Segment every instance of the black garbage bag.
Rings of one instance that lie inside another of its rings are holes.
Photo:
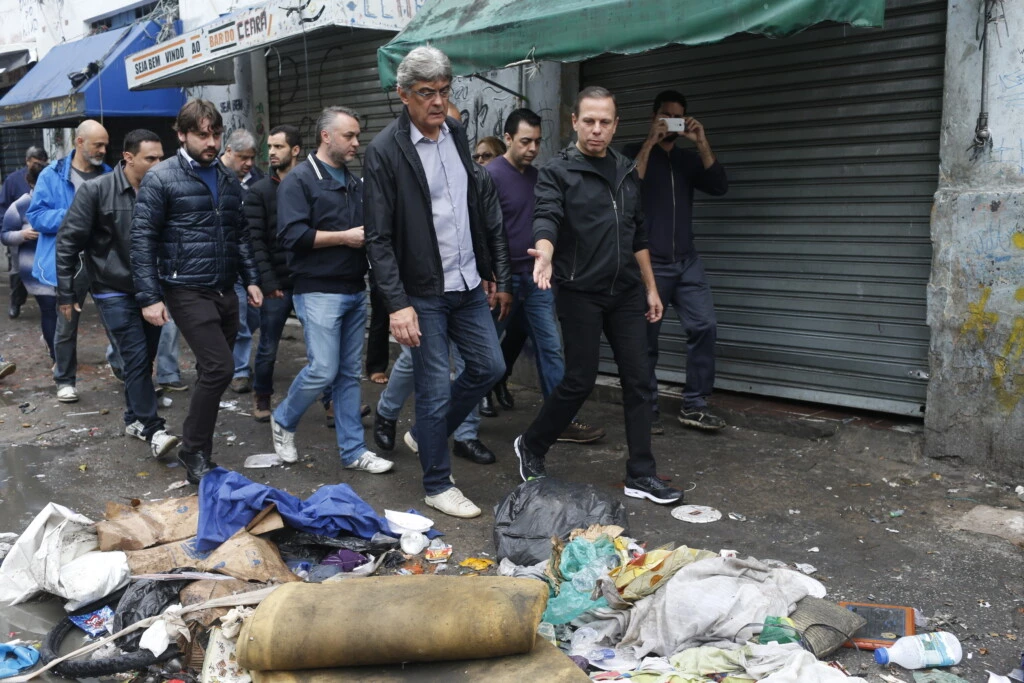
[[[118,603],[113,620],[112,628],[115,633],[143,619],[160,614],[169,606],[180,601],[179,592],[193,580],[184,579],[182,580],[139,580],[130,585]],[[138,630],[118,640],[118,645],[123,651],[132,652],[138,650],[143,630]],[[195,568],[176,568],[167,573],[179,573],[183,571],[195,571]]]
[[[552,537],[567,539],[571,531],[577,528],[586,528],[593,524],[622,526],[628,534],[628,519],[624,504],[592,485],[562,481],[549,477],[543,477],[522,483],[495,507],[494,541],[498,559],[508,558],[519,565],[532,565],[550,558]]]
[[[399,545],[399,539],[378,533],[368,540],[352,536],[343,536],[336,538],[300,531],[287,527],[268,534],[268,538],[276,544],[283,559],[287,560],[305,560],[318,565],[328,554],[342,548],[365,554],[379,555]]]

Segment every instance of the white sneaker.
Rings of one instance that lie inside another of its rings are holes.
[[[378,456],[372,451],[366,450],[352,463],[343,467],[349,469],[363,471],[373,474],[379,474],[389,471],[393,466],[393,462]]]
[[[178,445],[179,441],[178,437],[171,435],[165,430],[159,430],[152,435],[150,439],[150,446],[151,452],[154,458],[161,458]]]
[[[57,393],[57,398],[59,402],[66,403],[73,403],[78,401],[79,397],[75,386],[67,385],[58,388]]]
[[[134,437],[144,441],[147,440],[143,434],[145,429],[144,424],[137,420],[125,427],[125,436]]]
[[[411,431],[407,431],[404,436],[404,441],[408,448],[414,453],[418,454],[419,450],[418,444],[415,438],[412,436]]]
[[[284,462],[293,463],[298,460],[298,454],[294,442],[294,433],[286,430],[277,423],[275,419],[271,416],[271,425],[273,441],[275,452]]]
[[[463,495],[461,491],[453,486],[439,494],[425,497],[426,504],[448,515],[461,518],[472,518],[481,515],[481,509]]]

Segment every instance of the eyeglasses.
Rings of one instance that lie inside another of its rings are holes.
[[[473,154],[471,158],[475,161],[489,160],[494,158],[496,155],[489,152]]]
[[[413,90],[411,91],[425,101],[431,101],[439,94],[442,100],[448,100],[451,94],[451,87],[448,86],[439,90],[428,89],[418,90]]]

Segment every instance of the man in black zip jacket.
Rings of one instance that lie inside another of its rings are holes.
[[[679,502],[684,494],[659,480],[651,447],[651,416],[647,386],[646,323],[659,320],[663,312],[650,261],[640,199],[640,182],[631,161],[609,148],[618,122],[615,97],[603,87],[591,86],[579,92],[571,121],[579,139],[538,171],[533,224],[535,247],[527,252],[534,257],[534,281],[543,290],[555,285],[555,307],[562,326],[565,356],[565,373],[528,429],[513,441],[523,481],[545,475],[545,455],[584,404],[592,389],[598,372],[600,335],[604,332],[618,365],[623,397],[628,453],[624,494],[664,504]]]
[[[367,449],[360,414],[360,371],[366,315],[365,276],[368,264],[364,247],[362,182],[346,167],[359,149],[359,114],[345,107],[334,106],[323,109],[316,123],[317,153],[308,155],[282,182],[278,192],[278,240],[286,252],[293,285],[293,304],[303,327],[308,363],[298,372],[287,394],[270,417],[275,452],[286,462],[294,462],[299,458],[294,442],[295,432],[304,413],[326,389],[331,388],[337,445],[343,468],[378,474],[390,470],[393,464]]]
[[[239,302],[232,286],[240,276],[247,289],[249,303],[258,307],[263,303],[248,230],[242,210],[242,190],[235,175],[217,163],[223,129],[223,118],[213,102],[197,99],[184,104],[177,116],[175,126],[181,146],[177,154],[152,168],[140,186],[131,230],[132,268],[137,300],[147,321],[160,327],[172,317],[196,356],[197,380],[183,427],[178,459],[185,467],[188,481],[196,485],[215,465],[212,461],[213,436],[221,397],[231,381],[233,372],[232,348],[239,324]]]
[[[75,272],[83,261],[90,283],[90,290],[106,329],[115,343],[123,363],[125,409],[125,434],[149,442],[152,455],[158,458],[166,454],[178,444],[178,438],[166,432],[164,419],[157,414],[157,403],[152,373],[160,337],[160,328],[145,321],[135,297],[135,288],[130,267],[130,232],[137,191],[143,176],[164,157],[160,137],[147,129],[135,129],[125,136],[123,148],[123,160],[109,173],[84,183],[76,194],[58,232],[56,248],[57,292],[60,312],[67,321],[80,309],[74,289]]]
[[[399,343],[411,347],[414,371],[417,439],[427,505],[444,513],[463,518],[479,516],[482,511],[453,485],[447,439],[503,373],[504,367],[485,291],[497,289],[495,296],[504,318],[511,300],[511,275],[507,241],[501,225],[486,222],[464,127],[446,114],[452,79],[451,62],[439,49],[423,46],[410,51],[397,70],[398,94],[404,105],[401,115],[374,138],[365,155],[366,229],[368,253],[381,295],[390,314],[390,330]],[[455,343],[466,365],[453,384],[449,379],[449,342]]]

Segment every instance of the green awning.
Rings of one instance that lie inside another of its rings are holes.
[[[451,59],[455,75],[480,73],[525,60],[575,62],[606,53],[633,54],[675,43],[693,45],[712,43],[742,32],[775,37],[787,36],[820,22],[831,21],[862,27],[882,27],[885,0],[431,0],[419,11],[402,32],[377,52],[381,84],[388,90],[396,84],[396,69],[402,58],[415,47],[429,43],[445,52]]]

